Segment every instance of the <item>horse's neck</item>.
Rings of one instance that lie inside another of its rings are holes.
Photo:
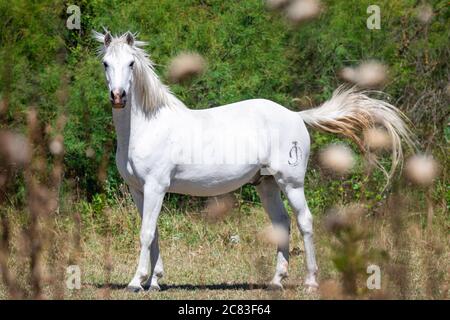
[[[128,151],[129,146],[131,141],[135,135],[136,129],[140,127],[152,119],[146,119],[142,111],[138,109],[139,108],[132,103],[128,103],[123,109],[113,109],[113,119],[115,127],[117,138],[117,146],[119,150]]]
[[[130,146],[133,144],[134,139],[138,139],[142,129],[151,130],[158,127],[153,121],[157,121],[157,114],[162,112],[166,113],[169,112],[171,117],[176,117],[185,116],[191,111],[166,88],[154,74],[151,80],[153,85],[147,85],[148,90],[153,90],[156,92],[150,92],[150,95],[157,95],[161,98],[153,100],[159,104],[148,108],[141,105],[146,100],[141,97],[142,92],[137,91],[137,86],[131,85],[130,96],[127,105],[122,109],[113,109],[113,116],[117,137],[117,145],[119,153],[127,154]]]
[[[171,105],[163,105],[150,112],[145,112],[143,107],[139,105],[139,99],[134,99],[135,95],[132,93],[128,104],[122,109],[113,109],[113,117],[117,138],[117,152],[128,153],[129,146],[133,144],[134,139],[138,139],[143,130],[150,130],[158,128],[156,121],[158,121],[158,113],[162,112],[166,114],[170,113],[170,117],[181,117],[186,116],[190,110],[183,105],[175,96],[171,95],[167,98]]]
[[[117,139],[117,151],[118,153],[122,151],[127,152],[128,150],[130,137],[131,121],[131,106],[127,105],[122,109],[113,109],[113,120],[115,127]]]

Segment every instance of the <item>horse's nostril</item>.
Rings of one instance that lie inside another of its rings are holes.
[[[124,89],[120,88],[116,88],[110,91],[111,99],[112,104],[117,108],[119,107],[123,107],[125,105],[126,101],[126,93]]]

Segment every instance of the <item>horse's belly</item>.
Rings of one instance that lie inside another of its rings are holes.
[[[180,167],[173,177],[168,191],[174,193],[185,194],[195,196],[214,196],[227,193],[235,190],[253,179],[261,167],[257,165],[190,165]]]

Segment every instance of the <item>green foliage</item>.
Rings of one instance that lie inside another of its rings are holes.
[[[339,83],[338,72],[343,66],[354,65],[366,59],[378,59],[390,67],[390,80],[384,90],[392,96],[394,102],[412,118],[419,136],[427,141],[426,149],[433,149],[436,157],[446,166],[448,160],[444,150],[433,147],[445,144],[445,133],[448,116],[448,103],[444,94],[448,79],[449,48],[449,12],[446,8],[446,1],[430,1],[436,14],[426,27],[415,18],[416,1],[378,1],[381,11],[381,30],[367,30],[366,25],[368,0],[336,1],[323,1],[326,9],[319,19],[296,28],[288,25],[281,15],[267,11],[262,0],[235,1],[209,0],[143,0],[126,3],[120,1],[82,0],[75,2],[81,9],[81,31],[65,29],[67,3],[51,0],[35,2],[20,1],[0,1],[0,59],[4,62],[1,74],[8,68],[12,67],[12,78],[0,76],[0,97],[9,99],[8,125],[22,130],[25,120],[25,111],[31,105],[38,106],[40,118],[46,124],[53,124],[58,113],[58,87],[63,74],[70,78],[66,109],[68,121],[65,130],[65,178],[73,179],[81,191],[97,206],[104,190],[98,185],[97,172],[105,152],[109,160],[106,196],[110,199],[121,182],[115,167],[114,148],[106,151],[107,142],[114,138],[110,108],[101,65],[96,55],[97,43],[89,36],[92,29],[101,30],[104,25],[117,34],[128,30],[140,32],[139,38],[149,42],[147,49],[156,64],[158,73],[165,79],[165,68],[171,57],[184,50],[198,51],[208,62],[207,72],[186,86],[176,85],[171,88],[190,108],[207,108],[256,97],[271,99],[293,109],[299,108],[292,98],[307,97],[310,104],[301,107],[316,106],[328,98]],[[323,174],[315,161],[311,161],[306,190],[311,209],[321,211],[336,201],[343,202],[364,198],[380,199],[384,178],[378,171],[368,178],[359,170],[343,181]],[[326,144],[337,141],[338,137],[319,133],[312,133],[312,159],[316,159],[317,151]],[[244,187],[241,193],[243,200],[258,201],[254,188]],[[187,202],[183,196],[169,196],[169,205],[180,206]],[[445,182],[439,181],[439,194],[448,193]],[[369,188],[361,189],[361,181],[369,179]],[[88,147],[94,150],[94,157],[86,157]],[[418,100],[424,107],[416,107]]]

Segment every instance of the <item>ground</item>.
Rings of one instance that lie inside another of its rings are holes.
[[[302,283],[305,273],[303,245],[291,214],[292,237],[290,241],[291,255],[288,278],[283,291],[269,291],[266,287],[275,270],[275,246],[265,241],[261,232],[270,222],[259,204],[252,204],[233,209],[223,220],[214,223],[204,218],[205,214],[202,210],[180,213],[164,207],[159,223],[161,238],[160,245],[164,263],[165,274],[160,282],[162,291],[156,292],[131,293],[124,289],[134,274],[139,252],[138,238],[139,217],[129,198],[102,213],[111,222],[106,230],[99,227],[98,217],[89,210],[82,215],[80,248],[74,244],[73,228],[67,227],[69,223],[61,221],[52,227],[56,232],[51,245],[43,251],[41,279],[44,298],[88,299],[298,299],[345,298],[341,284],[346,281],[345,270],[352,269],[358,276],[355,298],[447,298],[448,288],[449,246],[441,241],[446,237],[445,218],[434,217],[437,226],[432,237],[418,222],[422,213],[409,212],[407,216],[408,225],[394,234],[392,227],[393,223],[389,216],[374,217],[366,214],[353,219],[359,230],[366,229],[367,236],[355,246],[340,246],[336,236],[330,232],[324,213],[316,214],[315,225],[315,239],[321,289],[314,293],[308,293]],[[30,292],[28,265],[30,259],[23,253],[17,221],[12,219],[11,224],[16,226],[9,266],[11,272],[17,275],[18,283]],[[381,290],[366,290],[367,273],[365,268],[373,262],[381,263]],[[66,266],[77,264],[81,271],[81,290],[68,290],[65,285],[68,275],[64,273]],[[3,283],[0,287],[0,299],[9,297]],[[369,254],[373,248],[385,254],[376,257]],[[346,259],[337,261],[337,257],[343,252]],[[236,235],[240,238],[237,243],[231,239]],[[356,268],[360,260],[363,268]]]
[[[137,262],[138,252],[138,245],[128,250],[114,250],[111,254],[111,266],[110,285],[105,285],[105,271],[102,251],[103,247],[99,245],[87,244],[91,249],[80,258],[84,276],[82,289],[78,292],[69,292],[69,298],[158,299],[315,299],[317,294],[307,294],[302,284],[302,278],[305,274],[304,259],[297,231],[292,241],[291,273],[286,282],[285,291],[279,292],[266,290],[266,285],[275,272],[275,246],[263,242],[257,235],[268,222],[264,212],[259,208],[247,213],[242,213],[241,218],[237,217],[238,212],[232,212],[233,217],[212,225],[197,214],[193,214],[162,217],[163,222],[175,224],[170,234],[162,227],[161,249],[166,273],[160,282],[162,291],[158,292],[130,293],[124,289],[133,276]],[[230,240],[233,235],[239,235],[239,242],[235,243]],[[97,253],[90,251],[98,249]]]

